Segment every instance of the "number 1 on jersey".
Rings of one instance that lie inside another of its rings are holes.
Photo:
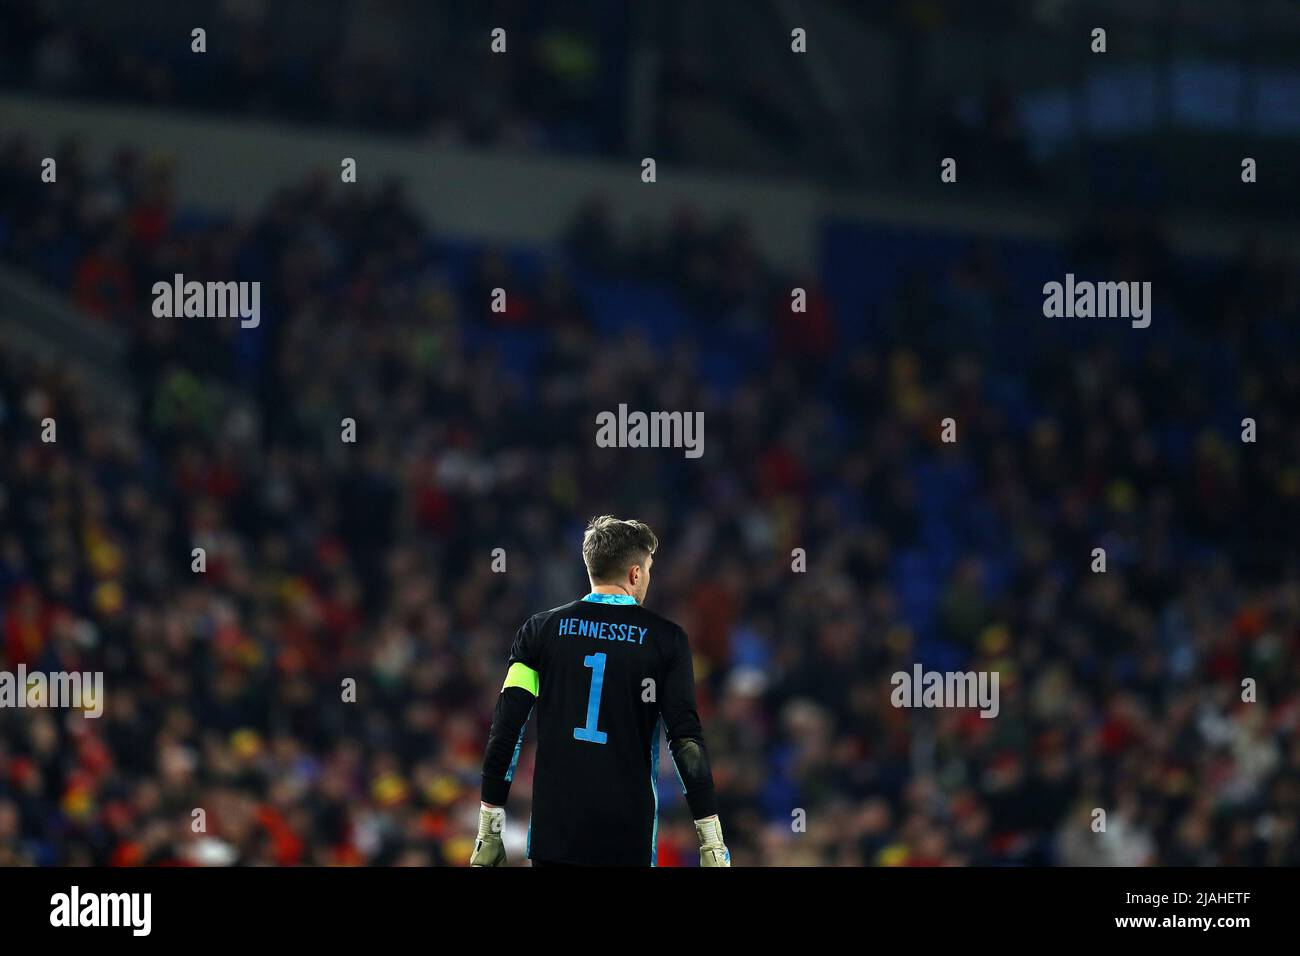
[[[603,685],[603,680],[606,662],[606,654],[602,652],[586,656],[583,661],[584,666],[592,668],[593,672],[587,710],[585,726],[574,728],[574,739],[600,744],[606,744],[607,734],[597,729],[599,708]]]

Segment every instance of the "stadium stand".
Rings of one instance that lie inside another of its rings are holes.
[[[441,234],[417,216],[400,183],[343,190],[308,176],[246,216],[176,203],[172,168],[124,149],[108,164],[91,164],[66,143],[52,202],[17,184],[36,161],[30,143],[0,142],[0,255],[10,270],[64,293],[83,315],[124,340],[133,400],[124,414],[91,399],[80,377],[5,347],[0,370],[0,663],[104,671],[111,690],[103,719],[0,712],[0,863],[464,864],[472,832],[483,738],[511,634],[526,615],[584,590],[576,546],[589,512],[636,512],[663,541],[650,601],[689,631],[728,841],[738,864],[1300,864],[1300,593],[1297,559],[1300,376],[1295,263],[1250,246],[1223,262],[1173,253],[1158,228],[1098,214],[1062,244],[835,220],[822,223],[818,276],[794,277],[756,251],[741,220],[713,220],[687,208],[653,233],[621,231],[593,201],[556,246],[499,246]],[[707,453],[700,461],[654,454],[630,484],[590,441],[595,412],[635,400],[707,411]],[[1159,278],[1155,322],[1140,334],[1102,320],[1041,320],[1041,277],[1064,272]],[[913,664],[996,669],[1003,675],[1001,715],[896,710],[882,688]],[[262,326],[152,317],[151,282],[174,273],[263,280]],[[690,863],[696,845],[670,766],[661,771],[660,865]],[[1066,824],[1111,806],[1107,839],[1081,842]],[[808,283],[809,313],[790,314],[789,288]],[[528,746],[512,817],[526,820]],[[485,310],[488,289],[512,290],[504,315]],[[362,441],[338,442],[342,417],[355,417]],[[190,831],[193,806],[210,807],[207,834]],[[489,572],[492,547],[507,550],[510,574]],[[1257,680],[1259,703],[1241,704],[1241,675]],[[943,416],[958,420],[958,443],[939,440]],[[1088,568],[1096,546],[1109,552],[1107,575]],[[794,547],[807,550],[808,574],[790,573]],[[58,442],[42,442],[40,421],[57,417]],[[339,701],[346,677],[358,680],[358,704]],[[1239,440],[1245,416],[1258,422],[1258,443]],[[190,572],[194,546],[206,548],[207,573]],[[793,810],[807,811],[807,833],[791,832]]]

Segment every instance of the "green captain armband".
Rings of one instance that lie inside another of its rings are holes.
[[[535,670],[520,662],[514,662],[509,669],[501,691],[511,687],[519,687],[533,695],[534,697],[538,696],[539,676]]]

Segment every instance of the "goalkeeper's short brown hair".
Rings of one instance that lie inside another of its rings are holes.
[[[582,550],[584,562],[592,582],[606,581],[618,578],[631,566],[643,564],[657,549],[657,537],[647,524],[641,521],[620,519],[607,515],[591,518],[585,531]]]

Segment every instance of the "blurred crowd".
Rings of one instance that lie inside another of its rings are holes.
[[[620,5],[594,6],[585,0],[497,0],[490,6],[458,0],[375,9],[339,0],[193,0],[182,7],[152,0],[113,10],[90,0],[0,0],[0,84],[45,94],[309,123],[328,123],[362,129],[421,136],[432,141],[568,152],[592,152],[610,148],[619,135],[622,74],[611,72],[622,59],[627,11]],[[494,56],[488,45],[490,29],[508,23],[508,56]],[[195,53],[191,30],[205,30],[204,50]],[[458,79],[469,72],[477,78],[470,89]]]
[[[428,142],[546,153],[624,155],[632,151],[634,125],[652,131],[656,158],[721,169],[742,167],[767,174],[796,175],[817,166],[825,176],[842,177],[852,172],[836,149],[821,142],[804,115],[822,107],[793,90],[800,73],[788,73],[781,42],[763,52],[693,37],[722,27],[707,16],[696,23],[688,3],[663,4],[653,17],[628,5],[585,0],[444,0],[432,5],[406,0],[376,8],[345,0],[192,0],[182,7],[160,0],[139,0],[127,10],[86,0],[0,0],[0,86],[42,95],[292,123],[319,124],[419,138]],[[1029,155],[1018,92],[999,82],[980,94],[968,88],[936,105],[942,117],[935,131],[909,130],[910,139],[934,132],[950,153],[970,156],[961,173],[967,182],[1029,190],[1041,184],[1040,171]],[[925,110],[922,85],[905,77],[926,71],[915,46],[901,45],[898,123]],[[963,9],[944,0],[927,15],[898,4],[870,11],[870,15],[928,33]],[[892,158],[889,176],[908,171],[913,186],[933,178],[918,156]],[[495,55],[489,47],[490,32],[507,24],[507,56]],[[192,51],[192,29],[206,30],[204,53]],[[780,25],[765,11],[758,19],[772,30]],[[633,121],[627,109],[634,98],[640,112]]]
[[[535,256],[453,243],[420,221],[397,182],[341,189],[322,174],[283,190],[253,218],[232,219],[176,208],[168,165],[125,150],[97,169],[66,143],[55,188],[31,190],[32,149],[0,141],[0,259],[66,291],[81,309],[128,336],[137,414],[117,420],[68,372],[0,351],[0,669],[103,670],[103,718],[52,710],[0,710],[0,864],[464,864],[474,832],[482,748],[513,632],[529,614],[585,594],[580,531],[593,513],[646,519],[662,541],[647,605],[687,628],[727,839],[737,865],[1300,864],[1300,462],[1297,269],[1254,248],[1216,265],[1180,261],[1150,232],[1107,221],[1080,231],[1068,254],[1122,277],[1159,275],[1178,336],[1042,334],[1006,343],[980,335],[1037,295],[997,243],[969,241],[947,262],[914,262],[864,314],[836,300],[837,275],[790,276],[755,252],[741,220],[710,221],[684,208],[667,225],[620,233],[598,199],[579,213],[564,246]],[[704,410],[706,454],[597,448],[594,416],[625,401],[631,408]],[[179,271],[188,278],[262,281],[263,323],[152,317],[149,287]],[[997,670],[1001,711],[894,709],[889,676],[919,660],[931,668]],[[670,765],[660,771],[660,865],[693,865],[696,839]],[[528,734],[509,809],[508,851],[519,861],[529,804],[533,737]],[[607,307],[618,289],[673,312],[623,321]],[[808,312],[791,313],[789,289],[808,288]],[[939,420],[957,419],[958,442],[942,442]],[[504,314],[488,308],[495,287],[509,290]],[[1258,441],[1240,441],[1244,416],[1256,419]],[[1107,549],[1107,572],[1092,573],[1094,547]],[[57,421],[57,442],[41,441],[44,418]],[[356,443],[341,440],[343,418],[356,420]]]

